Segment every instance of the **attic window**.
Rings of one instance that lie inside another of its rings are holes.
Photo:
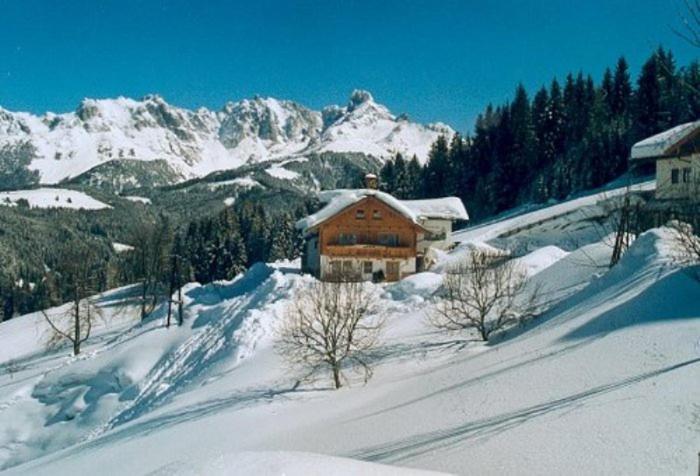
[[[671,171],[671,183],[674,184],[678,184],[679,182],[679,176],[680,170],[677,168],[673,168]]]
[[[362,209],[357,209],[356,212],[355,217],[356,215],[356,219],[365,219],[365,211]]]
[[[382,218],[381,211],[377,210],[373,210],[372,218],[375,220],[379,220]]]

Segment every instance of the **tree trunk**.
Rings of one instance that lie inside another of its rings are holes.
[[[74,324],[74,328],[73,351],[75,357],[80,353],[80,302],[76,295],[75,306]]]
[[[183,311],[182,290],[182,286],[178,279],[178,286],[179,284],[178,291],[178,324],[180,327],[183,323]]]
[[[141,320],[144,320],[146,316],[146,309],[147,287],[147,283],[145,279],[142,283],[142,287],[141,306]]]
[[[342,385],[340,379],[340,370],[338,366],[339,365],[333,365],[333,377],[334,381],[335,389],[339,389]]]

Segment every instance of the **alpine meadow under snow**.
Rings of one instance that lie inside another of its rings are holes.
[[[442,255],[434,269],[391,284],[369,284],[379,298],[376,317],[386,320],[380,343],[370,356],[375,371],[369,382],[346,368],[349,384],[334,392],[325,375],[313,382],[299,381],[303,374],[288,367],[274,347],[286,310],[312,278],[299,273],[298,260],[256,265],[233,280],[184,286],[184,325],[164,327],[166,305],[159,307],[146,321],[139,321],[135,286],[117,289],[91,298],[104,311],[79,357],[70,357],[65,346],[47,348],[50,331],[40,312],[0,323],[0,389],[0,466],[9,474],[57,475],[79,474],[92,467],[104,474],[350,474],[405,475],[438,472],[465,474],[692,474],[696,471],[700,413],[700,286],[696,268],[678,264],[675,230],[657,227],[640,235],[615,267],[607,269],[612,249],[607,238],[596,232],[601,223],[594,211],[622,188],[529,212],[516,212],[457,235],[460,246]],[[484,344],[469,332],[443,333],[429,325],[429,314],[449,266],[473,248],[522,250],[517,260],[528,272],[527,286],[546,296],[546,309],[540,316],[511,328]],[[47,312],[58,316],[60,307]]]

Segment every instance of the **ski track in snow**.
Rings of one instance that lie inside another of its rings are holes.
[[[215,285],[205,288],[195,288],[190,294],[206,293],[221,301],[211,305],[199,305],[188,307],[186,313],[188,320],[194,320],[195,327],[199,318],[207,321],[202,328],[162,358],[148,375],[135,399],[107,423],[104,428],[92,434],[91,439],[106,431],[130,421],[150,411],[193,382],[204,372],[211,371],[213,365],[227,353],[234,353],[236,362],[245,357],[245,352],[253,349],[264,331],[251,325],[241,328],[251,311],[263,308],[269,303],[269,299],[281,299],[280,295],[273,293],[276,287],[284,284],[284,276],[265,266],[257,265],[257,270],[242,277],[233,291],[229,290],[227,296],[217,296]]]

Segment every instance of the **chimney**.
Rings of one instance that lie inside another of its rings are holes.
[[[375,190],[378,189],[378,179],[376,175],[372,173],[367,173],[364,178],[366,188]]]

